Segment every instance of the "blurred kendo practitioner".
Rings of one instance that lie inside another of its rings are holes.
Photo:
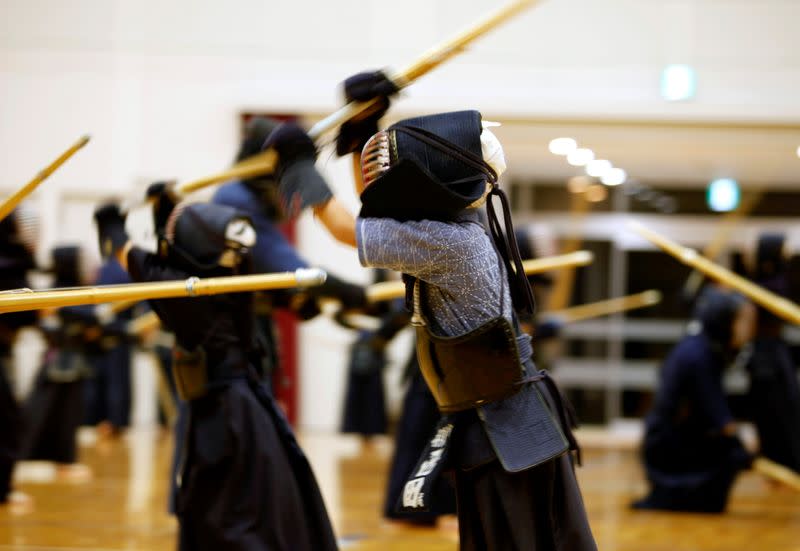
[[[94,305],[65,307],[45,312],[39,325],[46,339],[47,346],[39,372],[25,406],[25,430],[22,447],[23,456],[27,459],[53,461],[60,467],[60,474],[67,476],[84,476],[87,472],[86,467],[77,465],[77,431],[84,417],[85,385],[91,374],[91,363],[101,352],[101,343],[104,331]],[[88,259],[77,245],[53,248],[52,258],[55,288],[74,287],[86,284],[90,280]]]
[[[112,313],[110,308],[101,307],[99,311],[104,318],[103,335],[101,339],[101,351],[93,358],[92,373],[86,385],[86,409],[85,422],[89,425],[97,425],[100,435],[117,436],[129,423],[131,404],[131,345],[136,341],[127,335],[126,325],[132,320],[135,304],[117,313]],[[131,279],[115,258],[111,257],[102,262],[94,285],[109,285],[130,283]]]
[[[651,412],[647,415],[643,452],[644,465],[651,488],[649,495],[633,504],[635,508],[706,512],[721,512],[725,510],[730,489],[738,473],[749,467],[752,459],[736,435],[737,428],[727,402],[723,387],[723,374],[736,353],[752,336],[755,308],[738,294],[708,286],[699,297],[687,334],[670,353],[661,369],[659,385]]]
[[[291,217],[279,200],[278,183],[275,175],[265,175],[239,181],[229,182],[219,187],[212,198],[211,203],[231,206],[248,215],[258,236],[257,241],[251,252],[255,272],[272,272],[291,271],[309,266],[277,226]],[[317,300],[321,298],[332,298],[340,301],[344,310],[364,308],[366,304],[365,294],[362,287],[344,281],[329,273],[325,282],[320,286],[299,290],[272,291],[258,294],[257,308],[259,328],[268,342],[264,348],[272,353],[265,360],[265,372],[269,373],[279,365],[278,350],[271,313],[274,308],[289,308],[302,320],[308,320],[319,314],[320,310]],[[244,139],[235,160],[241,162],[260,152],[266,139],[279,123],[272,118],[256,117],[247,122]],[[297,177],[290,174],[289,178]]]
[[[384,302],[379,308],[373,308],[372,313],[379,325],[376,329],[365,329],[352,324],[344,313],[338,313],[333,317],[342,327],[357,330],[357,337],[350,346],[341,427],[341,432],[361,435],[366,443],[373,436],[387,433],[388,428],[383,373],[387,363],[386,348],[389,343],[408,323],[409,317],[406,311],[388,302]],[[381,271],[377,271],[376,283],[385,279]]]
[[[188,427],[183,436],[177,481],[177,515],[179,522],[179,550],[246,550],[323,551],[337,548],[335,539],[314,475],[290,428],[258,372],[261,352],[255,341],[253,293],[240,293],[192,298],[149,301],[165,327],[175,334],[173,377],[182,399],[188,402]],[[256,242],[256,233],[247,216],[231,207],[209,204],[181,204],[173,209],[166,222],[156,220],[156,228],[163,224],[166,230],[158,254],[151,254],[127,242],[122,215],[114,205],[100,208],[95,215],[104,250],[113,253],[135,281],[183,280],[191,276],[210,277],[249,273],[253,270],[249,252]]]
[[[752,343],[751,355],[746,367],[750,375],[749,406],[758,432],[761,454],[796,471],[800,471],[800,394],[796,371],[789,346],[782,336],[784,321],[762,307],[758,307],[755,338]],[[789,294],[789,274],[787,258],[784,253],[785,236],[780,234],[766,234],[759,237],[756,249],[755,260],[751,276],[754,282],[778,295],[785,297]]]
[[[22,327],[34,325],[38,319],[35,311],[8,313],[0,315],[0,428],[0,499],[0,504],[8,502],[11,492],[11,480],[15,462],[19,457],[19,449],[22,426],[21,412],[13,394],[10,379],[13,365],[12,348],[18,332]],[[31,211],[20,206],[0,222],[0,291],[28,287],[27,272],[35,266],[33,253],[37,238],[37,220]]]
[[[487,162],[498,161],[499,141],[483,129],[479,112],[467,111],[404,120],[371,137],[365,145],[357,188],[361,192],[362,208],[357,222],[332,195],[323,179],[307,179],[279,187],[285,203],[314,208],[316,216],[338,240],[357,247],[361,265],[405,272],[416,321],[420,367],[444,415],[404,490],[401,506],[408,511],[428,509],[431,486],[446,467],[456,478],[461,549],[596,550],[575,477],[570,449],[578,449],[560,394],[546,374],[537,372],[530,360],[529,338],[516,328],[514,309],[532,309],[532,298],[513,236],[505,240],[493,207],[489,206],[490,237],[476,212],[488,194],[506,199],[496,186],[497,171]],[[279,173],[290,171],[299,162],[315,158],[315,145],[299,127],[286,123],[274,131],[266,143],[279,153]],[[375,90],[387,80],[379,73],[373,73]],[[506,227],[512,228],[508,210],[504,209]]]

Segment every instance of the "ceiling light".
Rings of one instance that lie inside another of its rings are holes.
[[[579,148],[568,153],[567,157],[567,161],[570,165],[575,166],[584,166],[588,163],[594,159],[594,154],[592,150],[587,148]]]
[[[706,197],[708,206],[712,211],[719,212],[725,212],[733,210],[739,205],[740,193],[738,182],[730,178],[720,178],[711,182],[708,187]]]
[[[562,137],[551,140],[549,144],[549,150],[552,154],[565,156],[577,148],[577,143],[574,139],[567,137]]]
[[[694,69],[690,66],[686,65],[670,65],[665,67],[662,73],[661,84],[661,95],[667,101],[680,101],[690,99],[694,97],[696,90],[696,77]]]
[[[627,174],[625,170],[620,168],[612,168],[605,173],[605,174],[601,176],[601,182],[608,186],[615,186],[623,184],[627,178]]]
[[[602,159],[597,160],[593,160],[586,165],[586,173],[590,176],[598,178],[602,178],[605,174],[613,168],[612,162]]]

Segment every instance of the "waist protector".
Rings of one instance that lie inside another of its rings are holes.
[[[416,325],[418,359],[422,374],[437,403],[439,410],[444,413],[457,412],[506,398],[518,391],[523,372],[514,329],[509,321],[500,316],[463,335],[452,337],[435,336],[425,325]]]

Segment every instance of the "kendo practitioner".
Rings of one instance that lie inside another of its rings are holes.
[[[65,307],[44,315],[39,326],[48,342],[42,364],[31,392],[25,404],[25,431],[22,448],[25,459],[51,461],[58,465],[60,474],[70,478],[83,479],[89,475],[88,467],[78,464],[76,435],[84,416],[86,382],[91,375],[91,362],[100,352],[100,343],[103,331],[94,306],[84,305]],[[55,288],[76,287],[86,282],[85,259],[79,246],[64,246],[53,249],[52,253]]]
[[[131,383],[130,379],[131,347],[137,340],[127,335],[127,324],[132,320],[134,307],[130,307],[116,314],[110,314],[104,324],[100,345],[101,351],[94,359],[92,366],[92,375],[88,380],[86,386],[86,424],[97,425],[99,433],[109,436],[116,436],[129,425],[131,404]],[[114,257],[105,260],[99,270],[95,285],[127,284],[131,282],[130,278]]]
[[[179,550],[258,550],[311,551],[336,549],[336,543],[323,501],[307,459],[301,451],[290,428],[257,371],[259,351],[255,345],[253,301],[252,292],[204,297],[149,301],[165,327],[175,334],[173,375],[178,392],[188,404],[188,419],[177,478],[177,515],[179,522]],[[123,218],[115,206],[105,206],[95,213],[99,234],[106,250],[114,253],[135,281],[155,281],[243,274],[251,271],[248,252],[255,243],[256,233],[246,216],[231,207],[209,204],[181,204],[174,209],[166,224],[165,240],[154,255],[128,243]]]
[[[412,524],[432,526],[444,515],[456,514],[456,503],[454,489],[448,477],[441,477],[434,485],[430,511],[402,512],[395,506],[401,499],[404,487],[428,443],[430,433],[437,425],[441,418],[436,402],[421,373],[416,353],[412,353],[406,368],[404,377],[408,382],[396,433],[394,453],[391,461],[383,512],[385,518]],[[558,323],[545,322],[535,327],[533,319],[526,321],[520,320],[521,329],[539,340],[555,337],[558,331]],[[518,227],[515,234],[521,258],[526,259],[536,257],[535,237],[532,233]],[[549,287],[552,283],[548,275],[536,274],[528,277],[538,304],[544,302],[536,292]]]
[[[407,511],[428,509],[431,487],[444,467],[455,472],[461,549],[596,550],[574,472],[571,450],[578,450],[571,432],[572,422],[554,382],[532,365],[530,338],[519,331],[515,322],[515,308],[532,310],[532,297],[515,242],[503,239],[491,197],[506,198],[496,185],[497,172],[490,164],[502,151],[495,137],[483,128],[478,111],[466,111],[415,118],[399,122],[368,139],[361,161],[363,178],[362,206],[358,221],[335,199],[322,178],[278,186],[285,203],[313,207],[317,217],[338,240],[356,246],[363,266],[396,270],[405,273],[418,340],[417,351],[421,370],[443,416],[404,491],[400,506]],[[279,173],[315,155],[314,144],[300,128],[286,123],[274,131],[266,143],[277,151]],[[480,222],[478,208],[487,201],[492,238]],[[512,223],[504,209],[506,228]],[[379,73],[373,73],[375,80],[386,79]]]
[[[756,330],[747,367],[750,377],[748,400],[752,417],[758,432],[761,454],[765,457],[800,472],[800,393],[797,376],[790,349],[782,334],[784,324],[783,320],[762,307],[757,307]],[[766,234],[759,237],[756,250],[754,268],[751,276],[754,282],[780,296],[786,297],[789,293],[787,261],[784,251],[785,236],[781,234]]]
[[[351,434],[360,434],[367,443],[370,437],[386,433],[388,428],[383,372],[387,364],[386,348],[392,339],[407,326],[410,318],[404,308],[395,301],[385,301],[370,307],[370,314],[378,323],[377,329],[365,329],[350,322],[346,311],[340,310],[332,318],[343,327],[357,332],[356,338],[349,347],[349,356],[342,415],[341,432]],[[383,270],[376,270],[373,282],[380,283],[386,281],[387,272]]]
[[[14,497],[23,497],[18,493],[12,493],[11,481],[15,463],[20,455],[20,442],[22,426],[22,414],[14,395],[9,377],[13,366],[13,345],[18,331],[24,327],[35,325],[37,320],[36,311],[0,314],[0,428],[0,499],[0,505],[13,500]],[[27,272],[35,267],[33,252],[36,240],[35,219],[22,208],[18,208],[0,222],[0,291],[27,287]]]
[[[281,204],[277,190],[278,184],[274,173],[226,183],[218,187],[212,198],[211,203],[231,206],[248,215],[259,238],[251,252],[255,272],[271,272],[292,271],[309,266],[281,231],[279,225],[293,215]],[[272,373],[279,365],[277,338],[271,312],[276,308],[287,308],[304,321],[314,318],[321,312],[316,299],[323,298],[332,298],[341,302],[343,310],[364,309],[366,305],[366,297],[362,287],[347,282],[329,273],[323,285],[301,290],[284,290],[259,293],[256,307],[259,330],[266,341],[263,347],[269,352],[264,361],[264,369],[267,374]],[[244,137],[234,162],[242,162],[260,152],[266,139],[279,123],[273,119],[265,117],[255,117],[247,123]]]
[[[704,290],[698,300],[687,334],[670,353],[661,369],[659,385],[651,412],[646,417],[643,450],[644,467],[651,489],[647,496],[633,504],[634,508],[717,513],[725,510],[730,489],[739,471],[749,468],[752,459],[736,435],[736,425],[727,403],[722,383],[724,370],[733,358],[734,351],[744,345],[752,335],[753,307],[739,295],[710,286]]]

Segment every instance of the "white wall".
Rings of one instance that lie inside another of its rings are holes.
[[[0,190],[9,191],[27,180],[51,158],[85,132],[94,140],[45,185],[37,199],[45,217],[44,246],[72,239],[93,240],[86,199],[62,200],[73,195],[137,194],[133,189],[157,178],[191,179],[227,167],[235,150],[241,111],[327,112],[339,105],[337,82],[354,71],[383,66],[401,67],[433,44],[453,34],[501,2],[470,0],[407,0],[403,2],[226,0],[0,0]],[[755,120],[800,119],[800,42],[795,27],[800,18],[800,1],[788,0],[549,0],[474,45],[468,52],[411,87],[396,104],[397,112],[408,113],[475,106],[490,115],[570,115]],[[302,420],[311,427],[330,428],[336,425],[344,359],[340,349],[348,337],[321,320],[304,328]],[[302,221],[300,246],[305,255],[340,274],[367,281],[352,252],[333,245],[311,220]],[[689,103],[667,104],[659,99],[659,72],[666,63],[693,63],[699,74],[697,99]],[[325,161],[339,191],[349,189],[345,169],[334,161]]]

